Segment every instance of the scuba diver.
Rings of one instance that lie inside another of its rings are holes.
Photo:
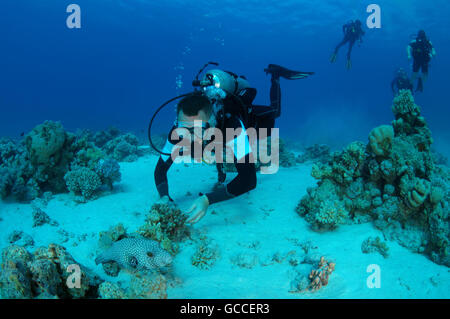
[[[233,162],[238,175],[226,185],[226,174],[222,163],[216,163],[218,174],[218,182],[211,192],[199,195],[187,213],[192,215],[188,218],[187,223],[193,224],[199,221],[206,213],[209,206],[216,203],[230,199],[248,192],[256,187],[256,169],[251,148],[246,130],[250,127],[274,129],[275,119],[281,115],[281,100],[280,77],[290,80],[303,79],[315,73],[293,71],[277,65],[271,64],[263,71],[271,75],[270,106],[262,106],[252,105],[257,92],[255,88],[251,88],[246,78],[227,71],[216,69],[206,72],[202,81],[198,80],[199,76],[209,64],[219,65],[210,61],[199,72],[192,86],[201,88],[191,93],[170,100],[161,106],[155,113],[149,126],[149,138],[151,146],[161,154],[157,163],[154,173],[156,187],[162,201],[173,201],[169,195],[167,173],[174,162],[173,155],[185,152],[176,149],[175,145],[178,141],[174,139],[172,133],[179,128],[186,130],[192,133],[190,141],[192,150],[195,146],[193,139],[209,128],[218,128],[226,137],[225,130],[241,128],[239,136],[232,136],[230,140],[224,141],[222,147],[231,142],[244,141],[245,148],[233,148]],[[170,132],[162,152],[153,145],[151,138],[151,126],[154,119],[159,110],[169,103],[180,98],[176,108],[177,116],[175,123]],[[200,134],[194,133],[197,128]],[[201,147],[205,147],[204,143]]]
[[[351,60],[351,55],[354,44],[358,41],[360,45],[362,42],[362,37],[366,34],[362,29],[362,24],[360,20],[355,21],[351,21],[343,26],[343,30],[344,36],[343,40],[336,46],[335,50],[330,59],[331,64],[332,63],[336,62],[338,52],[341,46],[342,46],[348,42],[349,46],[347,54],[347,63],[346,65],[347,69],[351,69],[352,65]]]
[[[416,38],[410,42],[407,48],[408,59],[410,60],[413,59],[413,69],[412,82],[414,83],[419,76],[418,82],[416,90],[417,91],[423,92],[423,84],[426,80],[428,75],[429,63],[432,57],[436,55],[436,52],[430,40],[428,39],[424,30],[420,30]],[[422,71],[422,75],[420,78],[419,73],[420,69]]]
[[[403,68],[399,68],[396,73],[395,77],[391,83],[391,88],[394,95],[394,96],[398,94],[400,90],[404,90],[405,89],[410,90],[412,94],[413,92],[413,84],[409,78],[406,72]]]

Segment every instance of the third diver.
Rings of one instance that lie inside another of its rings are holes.
[[[391,83],[391,88],[394,95],[394,96],[398,94],[400,90],[405,90],[403,89],[410,90],[412,94],[413,92],[413,85],[406,72],[403,68],[399,68],[396,73],[395,77]]]
[[[330,59],[330,62],[333,63],[336,61],[337,55],[340,47],[349,42],[349,46],[347,54],[347,61],[346,65],[347,69],[351,69],[352,65],[351,60],[351,55],[354,44],[358,41],[360,45],[362,42],[362,38],[365,34],[362,28],[362,24],[360,20],[351,21],[343,26],[343,30],[344,36],[343,40],[337,45]]]

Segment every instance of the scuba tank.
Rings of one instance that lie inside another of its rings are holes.
[[[214,105],[215,112],[220,128],[222,128],[226,117],[229,117],[233,114],[239,114],[245,122],[248,122],[249,111],[248,107],[244,101],[248,94],[248,92],[253,92],[251,99],[252,101],[256,94],[256,90],[250,87],[249,82],[242,76],[238,76],[232,72],[218,69],[214,69],[206,72],[202,80],[195,83],[199,86],[203,88],[203,91],[208,97]],[[224,95],[219,97],[221,91]]]
[[[430,58],[429,54],[432,49],[432,47],[429,38],[428,38],[423,30],[420,30],[417,35],[415,39],[415,42],[409,43],[412,48],[412,54],[414,58],[417,58],[429,60]]]
[[[231,72],[225,71],[218,69],[214,69],[206,72],[204,77],[202,81],[200,82],[201,86],[206,87],[211,85],[221,89],[230,94],[236,95],[244,89],[250,88],[250,84],[245,78],[237,76],[237,75]]]
[[[427,39],[418,39],[417,37],[416,42],[415,42],[411,44],[412,49],[412,54],[414,58],[424,59],[428,60],[430,58],[429,55],[431,50],[431,46],[429,40]]]

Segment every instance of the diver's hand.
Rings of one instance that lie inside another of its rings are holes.
[[[201,218],[203,218],[206,213],[209,206],[209,201],[206,195],[203,195],[197,199],[193,204],[187,213],[192,214],[191,216],[186,222],[190,224],[194,224],[198,222]]]

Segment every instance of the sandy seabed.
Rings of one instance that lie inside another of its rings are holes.
[[[211,206],[206,216],[194,226],[195,230],[205,235],[218,246],[220,256],[209,270],[202,270],[192,265],[191,258],[195,251],[195,246],[190,240],[184,241],[171,269],[178,284],[168,288],[168,298],[450,298],[450,269],[436,264],[423,255],[411,252],[394,241],[389,241],[389,258],[384,258],[379,253],[364,254],[361,250],[361,243],[370,236],[384,236],[371,223],[341,226],[335,231],[320,233],[312,231],[306,221],[295,212],[296,206],[308,188],[314,186],[316,182],[310,175],[311,165],[306,164],[288,168],[282,168],[274,175],[258,175],[258,185],[256,189],[240,197]],[[100,265],[96,266],[94,260],[98,250],[98,233],[120,223],[131,233],[144,223],[146,213],[158,197],[153,178],[153,171],[157,161],[157,156],[146,156],[133,163],[121,163],[122,181],[116,185],[115,190],[85,204],[76,204],[70,194],[55,195],[44,210],[59,226],[45,225],[33,228],[32,205],[0,202],[0,250],[9,245],[8,236],[14,230],[22,231],[35,239],[34,247],[27,247],[31,252],[37,247],[55,243],[65,246],[75,260],[93,271],[105,280],[127,284],[130,275],[123,271],[115,278],[107,276]],[[297,243],[311,241],[313,254],[326,256],[336,262],[336,268],[330,277],[328,285],[317,292],[291,293],[291,282],[296,276],[296,268],[287,259],[273,263],[266,263],[275,253],[284,256],[303,250]],[[215,167],[202,164],[174,165],[169,172],[170,194],[182,210],[188,209],[198,192],[207,192],[216,182],[217,175]],[[379,265],[381,272],[381,288],[371,288],[367,287],[367,267],[373,264]],[[256,256],[258,262],[250,269],[237,266],[232,260],[239,254]],[[62,236],[61,230],[65,231],[70,236]],[[230,173],[228,179],[235,175]]]

